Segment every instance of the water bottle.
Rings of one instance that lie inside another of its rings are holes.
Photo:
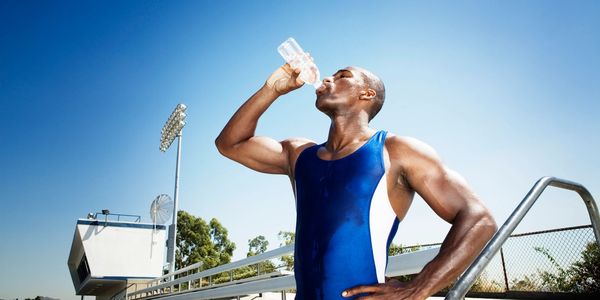
[[[304,82],[310,84],[317,88],[321,85],[319,70],[315,64],[295,40],[294,38],[290,37],[278,47],[278,51],[287,63],[294,69],[299,68],[301,71],[298,77]]]

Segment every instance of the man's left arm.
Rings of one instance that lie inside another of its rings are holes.
[[[489,211],[478,197],[472,191],[464,179],[457,173],[445,167],[438,156],[432,148],[416,139],[393,137],[388,148],[393,171],[395,164],[399,164],[398,171],[398,178],[419,194],[434,211],[440,217],[452,224],[451,228],[441,246],[439,254],[410,282],[404,285],[386,283],[373,286],[363,286],[350,289],[344,296],[348,297],[361,293],[372,293],[358,299],[425,299],[448,285],[459,276],[474,259],[496,231],[497,227],[495,222]]]

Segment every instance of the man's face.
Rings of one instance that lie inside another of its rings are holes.
[[[365,90],[365,83],[362,73],[358,68],[348,67],[338,71],[331,76],[324,78],[321,86],[316,91],[317,98],[316,103],[316,107],[321,111],[331,116],[331,114],[337,112],[335,111],[343,110],[352,106],[359,100],[360,92]]]

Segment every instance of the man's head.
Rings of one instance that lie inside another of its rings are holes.
[[[385,88],[381,79],[369,71],[365,69],[357,67],[347,67],[338,71],[330,77],[324,78],[322,86],[316,90],[317,96],[316,106],[319,110],[332,117],[342,114],[355,113],[367,113],[370,122],[380,110],[384,102],[385,96]]]

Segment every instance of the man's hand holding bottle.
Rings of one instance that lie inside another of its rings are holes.
[[[292,69],[290,65],[286,63],[273,72],[267,80],[265,85],[279,96],[286,94],[303,86],[304,83],[299,77],[301,70],[300,68]]]

